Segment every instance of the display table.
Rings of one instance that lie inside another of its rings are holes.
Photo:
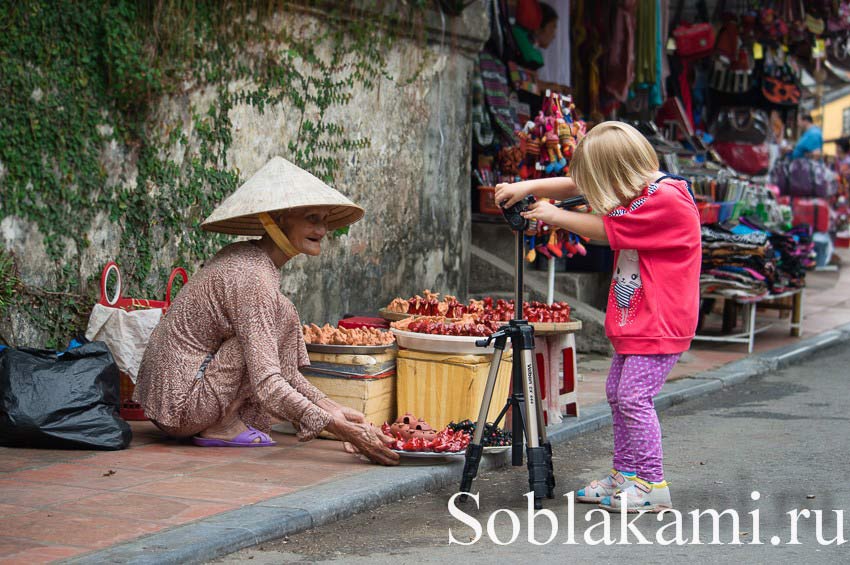
[[[442,337],[449,345],[460,340],[473,340],[478,339],[423,334],[421,342],[406,347],[408,332],[394,330],[399,338],[397,404],[398,413],[411,412],[426,419],[433,426],[439,427],[451,420],[475,419],[479,407],[492,355],[474,355],[475,349],[451,353],[438,341]],[[577,383],[577,369],[574,333],[582,329],[580,320],[567,323],[535,323],[535,360],[538,372],[542,405],[547,423],[559,423],[563,415],[578,416]],[[503,358],[496,389],[490,417],[495,417],[510,392],[510,347]]]
[[[757,327],[756,322],[757,309],[760,304],[763,309],[791,310],[790,325],[790,336],[795,337],[800,337],[802,329],[802,319],[803,287],[778,294],[771,294],[761,297],[733,296],[711,293],[702,294],[700,299],[724,299],[723,326],[724,334],[734,329],[738,307],[743,307],[743,320],[744,332],[716,336],[712,335],[696,334],[695,340],[720,342],[745,343],[748,347],[748,353],[752,353],[755,335],[775,325],[774,323],[764,324]],[[776,302],[785,298],[791,298],[791,306]]]

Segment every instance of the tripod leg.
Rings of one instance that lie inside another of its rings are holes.
[[[513,353],[512,379],[511,396],[509,401],[512,410],[511,419],[512,445],[512,466],[521,466],[523,463],[524,437],[525,423],[524,425],[525,403],[525,398],[523,394],[524,387],[523,385],[522,368],[520,363],[521,351],[517,346],[514,346]]]
[[[497,340],[488,376],[473,438],[467,449],[460,488],[460,492],[468,492],[478,471],[483,453],[482,439],[486,425],[486,421],[492,400],[493,393],[500,366],[506,339],[501,338],[501,342]],[[466,502],[466,495],[460,495],[459,502]]]
[[[535,369],[532,348],[523,348],[522,353],[522,367],[524,372],[525,414],[527,450],[527,465],[529,473],[529,488],[534,494],[534,506],[536,510],[542,508],[542,499],[548,496],[549,490],[549,467],[546,448],[540,445],[540,439],[538,422],[539,400],[537,393],[537,382],[538,378]]]
[[[539,391],[539,373],[536,361],[536,356],[533,356],[535,380],[534,378],[536,398],[541,399],[537,404],[537,412],[538,426],[541,446],[545,449],[546,455],[546,462],[548,471],[547,482],[547,498],[554,499],[554,490],[555,484],[554,471],[552,457],[552,447],[547,437],[546,427],[544,415],[543,404]]]

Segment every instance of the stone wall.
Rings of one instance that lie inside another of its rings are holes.
[[[334,186],[366,210],[365,218],[353,226],[348,235],[325,240],[321,257],[297,257],[283,268],[283,292],[293,300],[304,322],[335,322],[342,314],[375,311],[396,296],[407,296],[428,288],[465,297],[469,270],[470,80],[476,55],[488,31],[484,9],[478,3],[456,18],[428,13],[426,42],[419,38],[399,39],[387,60],[390,77],[409,77],[419,70],[418,78],[408,85],[381,78],[376,90],[359,92],[345,106],[333,108],[348,129],[372,140],[370,146],[339,155],[344,163]],[[247,179],[273,155],[287,156],[287,144],[298,128],[286,106],[268,107],[261,115],[252,105],[238,104],[229,111],[233,142],[227,154],[227,167],[238,170],[241,181]],[[56,265],[48,259],[37,228],[19,217],[0,217],[0,243],[18,256],[21,282],[32,287],[50,287]],[[214,93],[187,80],[186,92],[159,100],[149,118],[150,131],[163,131],[177,124],[189,140],[183,151],[190,152],[197,143],[190,116],[208,107]],[[117,256],[122,226],[111,223],[106,215],[98,215],[89,232],[90,245],[82,256],[70,245],[66,254],[79,260],[81,280],[89,280],[107,261]],[[102,149],[102,163],[112,182],[134,183],[137,157],[132,149],[112,142]],[[43,335],[12,307],[0,321],[2,335],[16,345],[43,346]],[[308,11],[275,14],[274,24],[303,30],[323,26],[321,18]],[[170,234],[154,259],[157,266],[171,265],[181,234]],[[170,156],[176,163],[187,157],[179,151]],[[156,185],[137,188],[157,192]],[[200,264],[187,265],[191,274]]]

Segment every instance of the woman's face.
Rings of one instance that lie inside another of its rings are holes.
[[[557,28],[558,20],[556,19],[552,19],[544,25],[535,35],[536,42],[540,47],[545,49],[551,44],[555,37]]]
[[[327,232],[327,224],[328,208],[317,206],[300,208],[284,214],[281,220],[281,228],[294,247],[303,253],[314,256],[320,255],[321,249],[321,241]]]

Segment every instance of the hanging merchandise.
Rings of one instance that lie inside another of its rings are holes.
[[[777,163],[772,171],[773,181],[779,187],[782,194],[799,197],[814,197],[829,198],[837,193],[838,185],[837,175],[831,168],[821,161],[811,159],[802,158],[789,161],[782,161]]]
[[[678,56],[674,63],[681,67],[674,72],[678,77],[678,89],[682,104],[688,120],[692,128],[699,121],[695,119],[694,101],[691,90],[692,84],[698,82],[704,84],[709,81],[697,81],[691,77],[691,66],[695,60],[709,56],[713,52],[715,43],[714,29],[708,22],[708,13],[705,0],[699,0],[696,5],[698,21],[706,23],[682,23],[681,19],[684,6],[684,0],[679,1],[673,23],[673,30],[671,34],[675,48],[675,52]]]
[[[636,28],[637,0],[628,0],[617,3],[613,16],[613,23],[606,51],[607,55],[605,63],[605,91],[616,100],[620,102],[625,102],[628,96],[629,88],[635,78],[635,40]]]
[[[503,60],[511,60],[515,59],[518,52],[518,48],[514,40],[509,19],[509,12],[507,0],[489,0],[488,11],[490,26],[490,35],[485,50],[495,54]]]
[[[475,68],[472,80],[472,94],[471,117],[473,133],[473,141],[480,147],[488,147],[494,143],[495,139],[490,115],[486,106],[484,88],[480,67],[478,63]]]
[[[762,111],[749,108],[727,108],[719,113],[713,125],[711,133],[714,138],[713,149],[718,153],[725,163],[740,173],[754,175],[765,173],[769,166],[769,152],[768,141],[770,137],[770,125],[768,116]]]
[[[526,260],[530,263],[535,262],[539,254],[549,259],[572,258],[576,256],[587,256],[587,251],[585,244],[589,239],[537,220],[529,223],[528,229],[524,232],[525,244],[527,249]],[[579,212],[586,213],[590,211],[583,197],[577,197],[557,204],[561,208]]]
[[[744,174],[753,175],[757,175],[766,173],[768,169],[770,160],[770,153],[767,144],[754,144],[734,142],[719,142],[712,145],[714,149],[720,156],[724,162],[737,171]]]
[[[707,10],[705,0],[700,0],[697,4],[697,10],[702,23],[680,23],[685,0],[680,0],[674,20],[677,24],[672,31],[672,35],[675,41],[677,55],[684,58],[701,58],[711,54],[715,45],[714,27],[707,21]]]
[[[525,128],[517,134],[524,157],[519,169],[519,176],[524,179],[567,174],[568,163],[578,142],[586,132],[585,122],[574,118],[575,107],[571,97],[547,91],[540,111],[534,121],[526,124]]]
[[[753,85],[753,73],[755,65],[753,53],[750,45],[744,43],[743,37],[750,34],[746,28],[739,28],[736,17],[727,15],[726,20],[718,33],[710,78],[710,86],[715,90],[728,93],[743,93],[749,91]]]
[[[838,9],[834,11],[827,21],[827,32],[834,33],[850,30],[850,0],[841,0],[838,4]]]
[[[798,82],[797,75],[790,63],[789,59],[780,48],[772,49],[766,50],[762,83],[762,93],[767,100],[775,105],[792,106],[799,104],[802,94]]]
[[[753,144],[761,144],[767,142],[771,136],[771,128],[770,119],[764,111],[746,107],[741,108],[725,108],[717,114],[711,132],[715,142],[725,142],[734,141]]]
[[[777,42],[783,39],[788,33],[788,27],[785,22],[781,19],[777,11],[770,7],[763,7],[759,13],[759,30],[765,39]]]
[[[516,116],[509,102],[509,90],[506,65],[493,55],[485,51],[479,54],[479,63],[484,91],[485,100],[496,129],[502,140],[510,144],[515,142],[514,132],[518,124]]]
[[[806,24],[806,14],[803,0],[781,0],[779,8],[779,17],[787,23],[788,29],[787,40],[791,43],[800,43],[806,41],[808,30]]]
[[[850,31],[837,32],[833,37],[829,39],[829,47],[827,50],[827,59],[826,64],[828,69],[832,66],[837,67],[839,71],[834,71],[845,81],[849,79],[838,74],[850,68]]]
[[[528,30],[537,30],[541,24],[543,16],[540,4],[537,0],[519,0],[515,14],[517,24]]]

